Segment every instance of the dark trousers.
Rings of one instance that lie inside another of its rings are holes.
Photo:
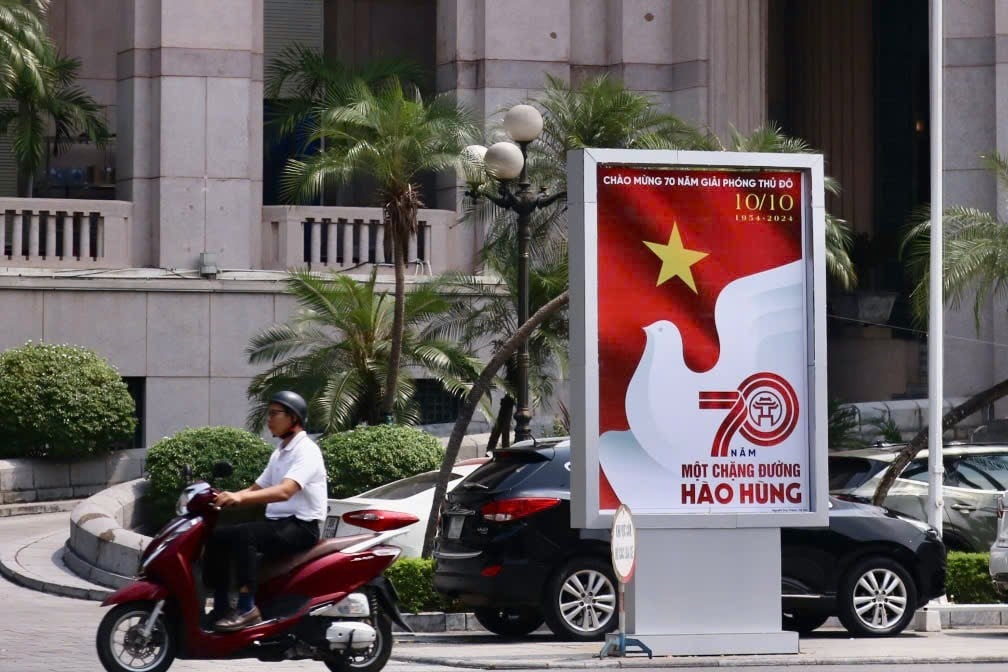
[[[254,591],[256,586],[256,574],[259,553],[266,560],[280,559],[309,549],[317,543],[319,538],[319,526],[317,521],[302,521],[294,516],[282,519],[251,522],[216,528],[205,547],[203,577],[206,584],[214,588],[230,586],[231,570],[233,566],[236,585]]]

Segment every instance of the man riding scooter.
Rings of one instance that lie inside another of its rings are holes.
[[[221,508],[266,504],[265,520],[216,528],[206,546],[204,560],[204,582],[215,590],[211,621],[216,631],[231,632],[260,623],[263,618],[254,600],[258,554],[262,553],[265,560],[276,560],[311,548],[319,541],[320,523],[327,513],[327,476],[320,449],[305,433],[307,406],[302,396],[290,391],[273,394],[269,403],[267,427],[280,441],[262,474],[248,487],[237,492],[224,491],[217,495],[214,504]],[[231,610],[229,589],[233,577],[238,587],[237,609]]]

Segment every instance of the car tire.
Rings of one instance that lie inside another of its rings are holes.
[[[543,611],[547,625],[559,638],[577,641],[590,641],[603,639],[606,633],[615,629],[618,623],[617,604],[617,582],[610,563],[596,556],[580,556],[565,562],[552,576],[548,583]]]
[[[913,578],[899,562],[884,556],[871,556],[858,561],[842,578],[838,598],[839,618],[846,629],[854,636],[865,637],[893,636],[903,631],[912,619],[916,608],[917,592]]]
[[[531,633],[543,624],[544,618],[539,610],[531,607],[515,607],[511,608],[477,608],[473,610],[474,615],[478,622],[487,630],[498,635],[512,637],[520,637]]]
[[[813,612],[806,612],[792,611],[791,613],[782,613],[782,626],[783,630],[796,632],[800,634],[807,634],[819,628],[825,623],[829,616]]]

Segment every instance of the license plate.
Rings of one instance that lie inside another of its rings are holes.
[[[460,537],[465,517],[460,515],[456,515],[448,517],[448,525],[446,535],[447,539],[457,539]]]
[[[339,516],[328,516],[326,522],[323,537],[328,538],[333,538],[335,535],[338,526]]]

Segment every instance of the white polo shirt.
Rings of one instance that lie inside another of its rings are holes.
[[[327,495],[327,478],[322,455],[318,446],[308,436],[304,430],[293,437],[286,446],[276,448],[271,455],[267,465],[263,472],[255,481],[262,489],[280,484],[287,477],[302,486],[300,490],[286,501],[269,503],[266,507],[266,518],[277,519],[293,516],[305,521],[322,520],[326,517],[328,504]]]

